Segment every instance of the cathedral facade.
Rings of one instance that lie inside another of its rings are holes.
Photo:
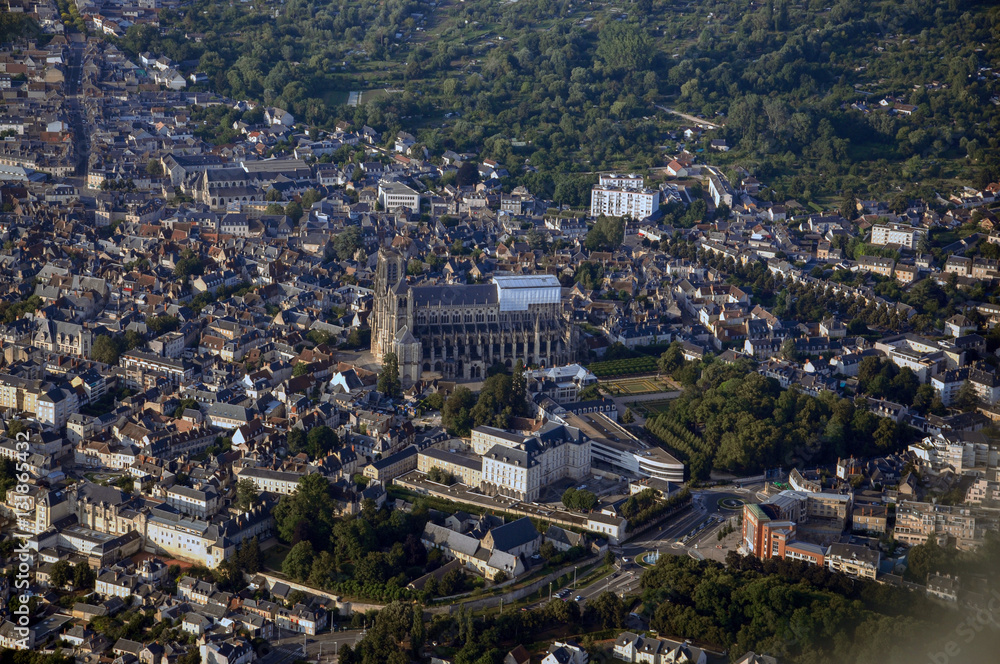
[[[494,277],[492,283],[475,285],[453,284],[408,284],[406,280],[406,258],[394,250],[380,249],[375,279],[374,309],[371,320],[373,353],[379,363],[388,352],[396,353],[402,383],[408,386],[424,375],[460,380],[485,378],[487,369],[495,364],[502,364],[511,369],[519,358],[525,365],[552,366],[573,362],[576,348],[575,329],[562,312],[560,283],[553,275]]]

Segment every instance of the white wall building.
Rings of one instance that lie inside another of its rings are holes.
[[[921,237],[926,234],[926,230],[902,224],[892,223],[882,225],[876,225],[872,227],[871,234],[871,243],[875,245],[898,244],[912,250],[916,249]]]
[[[593,218],[602,215],[614,217],[629,216],[637,220],[647,218],[659,209],[659,190],[644,188],[641,177],[632,176],[602,175],[598,184],[592,190],[591,210],[590,214]]]
[[[420,204],[421,198],[418,192],[406,185],[398,182],[380,182],[378,189],[378,200],[385,210],[389,211],[399,207],[406,207],[418,214],[420,213]]]

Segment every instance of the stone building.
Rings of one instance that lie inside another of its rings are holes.
[[[499,362],[511,369],[519,358],[528,365],[551,366],[572,363],[576,345],[575,329],[562,314],[560,283],[553,275],[495,277],[490,284],[408,284],[406,278],[406,258],[394,250],[380,249],[376,272],[374,309],[372,319],[372,350],[378,362],[389,352],[396,352],[402,383],[408,387],[425,373],[451,379],[475,379],[485,377],[487,368]]]

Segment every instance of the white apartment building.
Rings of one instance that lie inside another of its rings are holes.
[[[642,177],[634,174],[622,175],[612,173],[610,174],[603,174],[599,176],[599,185],[609,187],[629,189],[642,189],[644,186],[644,181]]]
[[[955,472],[961,474],[974,469],[984,469],[996,466],[1000,461],[1000,451],[995,447],[987,443],[961,439],[955,434],[949,433],[925,437],[921,442],[909,445],[908,450],[934,471],[940,471],[949,467]]]
[[[385,210],[389,211],[399,207],[406,207],[419,215],[420,209],[421,198],[419,193],[407,185],[397,182],[380,182],[378,189],[378,200]]]
[[[647,218],[659,209],[659,190],[644,188],[642,178],[634,176],[602,175],[598,184],[592,189],[591,218],[602,215],[614,217],[629,216],[637,220]]]
[[[871,243],[875,245],[898,244],[912,250],[916,249],[921,237],[926,234],[926,230],[908,225],[895,223],[891,223],[883,225],[877,225],[872,227],[871,236]]]

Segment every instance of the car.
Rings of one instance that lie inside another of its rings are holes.
[[[623,557],[622,560],[622,562],[627,564],[628,562],[629,564],[630,560],[628,557]]]
[[[574,601],[579,602],[583,600],[584,599],[583,596],[579,595],[577,595],[574,599]]]

